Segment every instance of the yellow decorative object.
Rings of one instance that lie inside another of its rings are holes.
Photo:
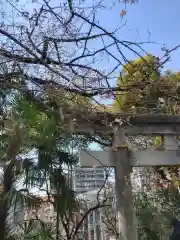
[[[3,184],[0,184],[0,195],[4,190],[4,188]]]
[[[172,177],[171,180],[174,187],[177,188],[180,186],[180,183],[178,177],[174,174],[176,173],[172,173]]]
[[[155,137],[155,139],[153,145],[154,148],[157,149],[161,147],[163,142],[162,143],[162,139],[161,136],[159,136]]]
[[[128,145],[124,144],[126,145],[119,145],[115,147],[114,148],[115,151],[119,150],[123,148],[128,148]]]

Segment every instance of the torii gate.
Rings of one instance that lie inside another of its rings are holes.
[[[83,133],[89,133],[93,134],[98,133],[107,133],[114,134],[112,150],[100,152],[101,151],[83,152],[80,153],[80,163],[82,167],[102,166],[102,164],[111,167],[115,167],[116,193],[118,201],[118,209],[120,217],[119,222],[121,233],[120,240],[137,240],[135,217],[133,204],[132,187],[130,178],[131,168],[135,166],[161,166],[180,165],[180,150],[178,150],[178,145],[174,137],[175,136],[180,136],[180,116],[155,115],[155,116],[148,115],[144,116],[137,116],[133,118],[130,118],[129,122],[121,124],[117,123],[112,124],[112,120],[118,116],[113,117],[110,113],[103,117],[102,113],[97,115],[96,120],[90,121],[92,117],[88,117],[88,121],[82,120],[76,122],[76,132]],[[164,149],[152,151],[148,150],[142,151],[133,151],[128,149],[125,140],[125,135],[135,135],[162,136],[164,143]]]

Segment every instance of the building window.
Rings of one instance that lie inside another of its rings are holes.
[[[90,224],[93,224],[93,212],[91,212],[90,215]]]
[[[94,240],[94,230],[91,230],[91,240]]]

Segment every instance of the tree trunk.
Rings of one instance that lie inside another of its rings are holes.
[[[12,188],[13,180],[13,173],[14,161],[12,161],[6,166],[5,166],[4,170],[4,174],[3,179],[4,177],[3,187],[4,187],[0,201],[0,239],[3,240],[7,239],[6,218],[7,220],[8,210],[8,200],[7,195],[11,189]]]

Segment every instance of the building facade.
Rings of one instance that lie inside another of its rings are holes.
[[[81,203],[79,210],[76,212],[72,213],[72,218],[70,222],[69,221],[70,226],[68,228],[70,232],[75,230],[79,224],[83,216],[86,216],[80,227],[77,232],[76,237],[77,240],[109,240],[111,236],[106,229],[106,225],[102,222],[102,218],[103,208],[96,208],[89,212],[88,213],[89,209],[96,207],[98,203],[97,199],[97,195],[99,195],[98,199],[101,202],[104,196],[104,192],[99,193],[99,188],[98,190],[88,191],[84,193],[77,195],[77,199],[79,199]],[[49,224],[53,224],[56,220],[57,214],[51,202],[49,202],[47,197],[40,197],[43,201],[42,206],[37,209],[33,209],[25,211],[24,220],[38,219]],[[66,239],[66,232],[63,227],[60,221],[60,227],[59,225],[60,231],[62,236]]]
[[[110,240],[110,239],[112,236],[108,231],[106,226],[102,220],[103,210],[103,208],[97,208],[88,214],[79,231],[79,235],[83,238],[79,238],[79,239],[88,240]],[[88,209],[91,209],[97,206],[99,200],[100,201],[102,201],[104,198],[104,193],[103,191],[99,193],[99,190],[96,189],[96,190],[86,192],[82,194],[78,194],[80,195],[78,197],[83,200],[86,204],[86,209],[84,209],[84,211],[88,211]],[[98,201],[97,200],[97,194],[98,196]]]

